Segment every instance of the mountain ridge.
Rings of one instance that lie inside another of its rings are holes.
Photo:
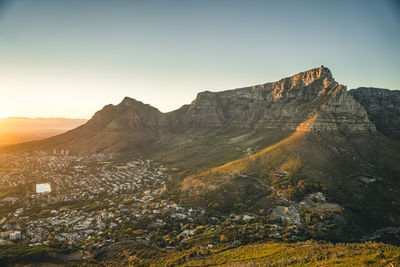
[[[313,124],[304,128],[305,131],[328,132],[332,131],[345,133],[359,132],[376,133],[375,124],[370,121],[366,110],[344,86],[335,81],[330,70],[324,66],[320,66],[277,81],[251,86],[215,92],[206,91],[198,93],[196,98],[191,103],[171,112],[163,113],[156,108],[129,97],[125,97],[118,105],[107,105],[93,115],[91,119],[85,124],[64,134],[49,139],[20,146],[16,149],[25,148],[45,149],[59,148],[63,147],[77,153],[94,152],[116,152],[133,150],[169,140],[173,140],[180,143],[210,135],[214,136],[220,132],[229,129],[277,129],[291,131],[299,130],[298,126],[314,116]]]

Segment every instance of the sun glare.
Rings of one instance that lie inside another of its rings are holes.
[[[2,118],[6,118],[7,116],[6,112],[0,107],[0,120]]]
[[[10,113],[10,110],[12,110],[12,108],[10,104],[9,103],[0,101],[0,119],[3,118],[7,118],[12,116],[12,113]]]

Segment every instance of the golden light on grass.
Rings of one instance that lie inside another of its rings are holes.
[[[208,190],[213,185],[209,182],[216,182],[229,178],[233,172],[240,173],[248,167],[251,161],[259,160],[264,163],[269,161],[273,158],[278,158],[277,167],[291,172],[295,172],[302,167],[302,162],[296,157],[287,152],[286,148],[291,147],[292,149],[300,145],[306,134],[312,131],[315,122],[318,118],[319,113],[315,113],[306,120],[297,126],[293,134],[286,138],[274,144],[267,147],[252,155],[248,155],[233,161],[231,161],[222,165],[201,173],[188,176],[181,182],[183,190],[185,190],[194,187],[208,186]]]

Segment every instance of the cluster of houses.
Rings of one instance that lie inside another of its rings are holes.
[[[21,231],[8,230],[0,233],[0,245],[6,244],[8,240],[11,241],[19,241],[21,238]]]
[[[160,233],[168,236],[171,231],[166,229],[173,228],[175,239],[184,242],[191,240],[195,232],[196,225],[207,224],[217,233],[225,223],[233,222],[239,233],[254,233],[265,230],[263,224],[255,223],[253,228],[247,222],[258,220],[256,214],[233,214],[229,216],[212,216],[200,207],[187,207],[183,202],[175,203],[166,193],[170,179],[165,173],[169,169],[150,160],[138,159],[121,160],[118,155],[108,154],[74,155],[64,152],[50,154],[36,151],[29,153],[7,154],[0,155],[0,188],[3,193],[0,199],[0,245],[17,242],[28,244],[31,246],[46,245],[53,241],[84,249],[97,249],[118,242],[121,238],[144,242],[148,242],[157,235],[160,239]],[[283,225],[289,224],[296,235],[296,228],[301,226],[300,209],[310,209],[332,213],[341,211],[341,207],[334,203],[328,203],[322,193],[318,192],[306,196],[302,202],[288,206],[278,206],[272,209],[272,218],[281,219]],[[284,231],[277,224],[268,227],[268,237],[279,238]],[[361,179],[366,183],[375,182],[368,178]],[[182,229],[180,227],[190,224],[192,228]],[[46,190],[39,191],[38,187]]]
[[[166,190],[167,176],[162,172],[167,169],[149,160],[136,159],[126,162],[116,161],[113,155],[96,154],[80,156],[61,154],[50,154],[39,152],[15,155],[10,153],[8,159],[3,155],[0,159],[0,163],[14,161],[9,170],[3,168],[0,174],[1,185],[12,187],[45,182],[51,184],[51,192],[43,193],[36,193],[33,187],[27,187],[27,191],[23,194],[4,197],[0,202],[0,229],[5,235],[1,234],[0,244],[12,242],[24,242],[34,246],[56,241],[73,245],[98,247],[113,242],[121,225],[129,225],[139,233],[136,237],[141,240],[148,240],[151,233],[147,228],[163,226],[167,217],[172,220],[193,221],[196,217],[204,215],[205,210],[181,207],[176,203],[159,198]],[[144,217],[151,219],[151,224],[143,226],[139,229],[136,224]],[[16,182],[11,181],[17,176]]]

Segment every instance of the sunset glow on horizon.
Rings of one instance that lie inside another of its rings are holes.
[[[297,1],[119,1],[38,1],[17,0],[0,2],[0,116],[89,118],[106,104],[117,104],[126,96],[148,103],[164,112],[173,110],[191,102],[201,90],[219,91],[275,81],[308,69],[324,65],[330,68],[336,80],[351,89],[361,86],[400,89],[400,13],[395,1],[309,1],[313,5],[305,5]]]

